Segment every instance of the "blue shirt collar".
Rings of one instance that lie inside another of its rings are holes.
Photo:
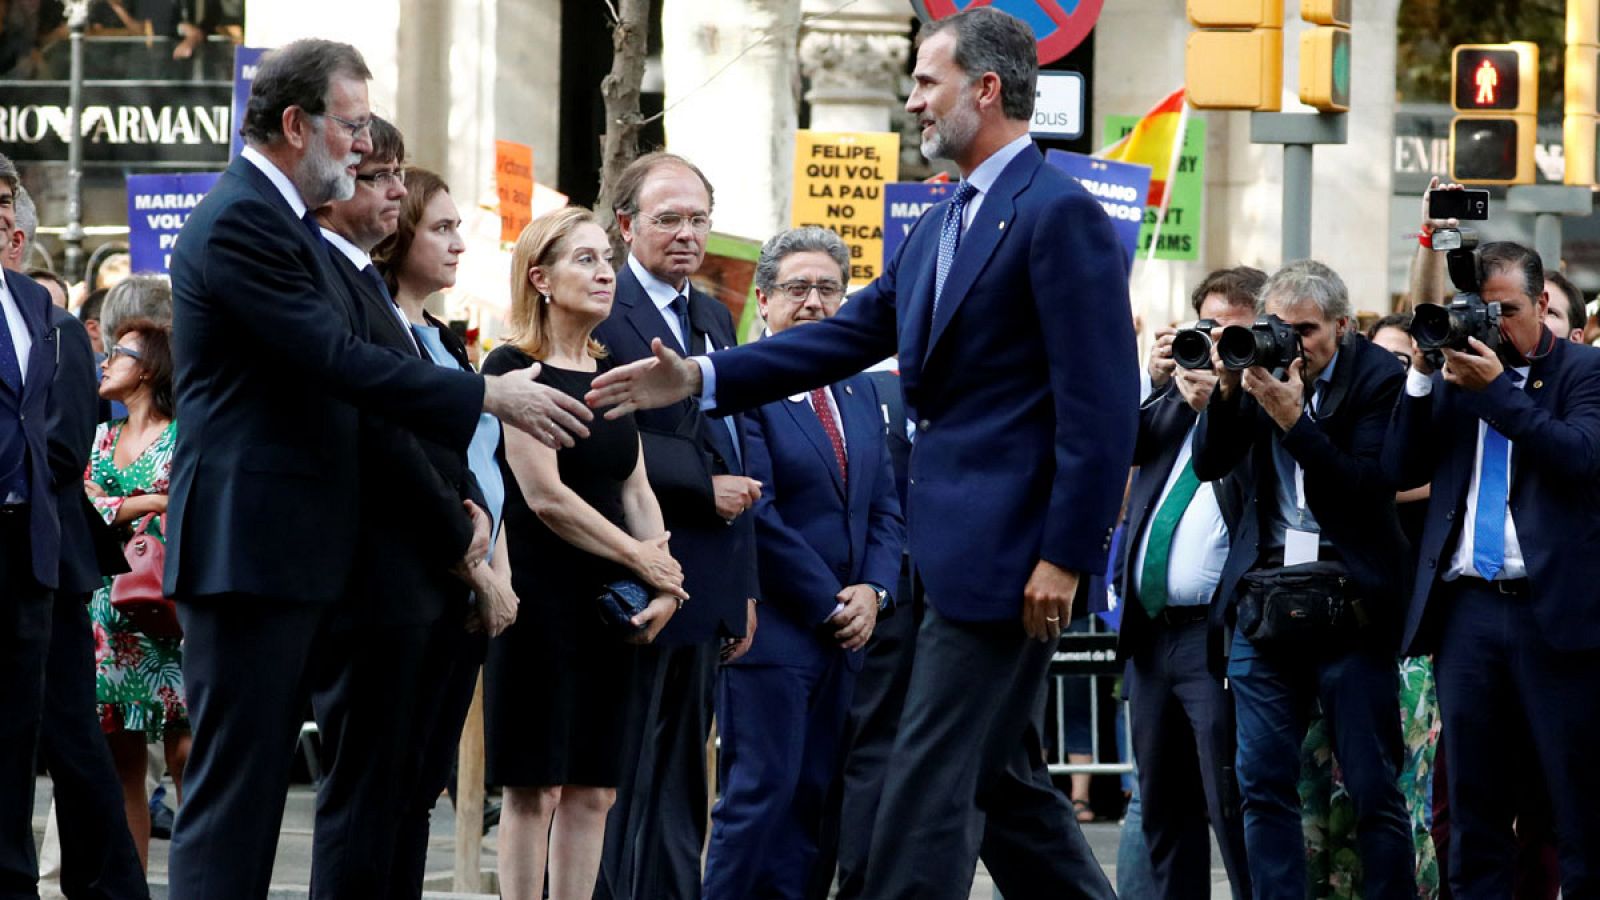
[[[986,195],[1009,163],[1033,143],[1032,136],[1025,134],[997,150],[976,167],[964,180],[972,185],[982,195]]]

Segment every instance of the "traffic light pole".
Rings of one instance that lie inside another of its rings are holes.
[[[1284,149],[1282,227],[1282,263],[1307,258],[1311,255],[1313,148],[1319,144],[1347,144],[1347,113],[1288,113],[1252,112],[1251,117],[1251,143],[1280,144]]]
[[[1535,249],[1547,271],[1554,271],[1560,268],[1563,226],[1561,216],[1588,216],[1594,211],[1593,190],[1588,186],[1542,185],[1520,185],[1507,188],[1506,198],[1508,211],[1535,215]]]

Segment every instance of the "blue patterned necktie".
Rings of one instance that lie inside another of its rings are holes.
[[[1485,425],[1473,540],[1472,566],[1484,579],[1493,580],[1504,567],[1505,520],[1507,512],[1509,441],[1493,427]]]
[[[941,226],[936,267],[936,278],[933,310],[936,315],[944,286],[960,243],[963,217],[966,206],[977,193],[976,187],[966,180],[959,184],[953,197],[946,209]]]

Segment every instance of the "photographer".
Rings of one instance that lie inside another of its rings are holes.
[[[1431,481],[1434,486],[1402,641],[1407,653],[1435,653],[1451,820],[1449,881],[1457,897],[1511,896],[1514,864],[1513,818],[1527,802],[1519,796],[1543,769],[1560,841],[1562,889],[1565,897],[1593,896],[1600,888],[1600,830],[1591,810],[1600,793],[1600,772],[1584,754],[1600,741],[1600,721],[1592,712],[1600,678],[1600,555],[1567,549],[1600,528],[1600,352],[1560,339],[1542,323],[1547,307],[1544,271],[1533,250],[1503,241],[1481,246],[1476,263],[1481,301],[1500,306],[1465,341],[1453,334],[1439,372],[1423,352],[1415,354],[1403,398],[1394,413],[1384,453],[1384,469],[1404,488]]]
[[[1340,276],[1321,263],[1305,260],[1289,264],[1269,279],[1262,292],[1267,313],[1249,332],[1218,331],[1213,355],[1218,387],[1196,429],[1193,464],[1201,480],[1223,479],[1247,456],[1253,476],[1246,507],[1223,570],[1219,597],[1237,622],[1227,672],[1236,705],[1239,780],[1250,875],[1256,898],[1303,898],[1308,880],[1297,783],[1309,706],[1320,699],[1334,736],[1334,750],[1358,816],[1358,844],[1365,873],[1364,897],[1414,898],[1413,850],[1408,816],[1397,782],[1402,753],[1395,643],[1408,554],[1394,508],[1394,486],[1379,464],[1384,434],[1405,373],[1388,352],[1353,334],[1348,295]]]
[[[1238,530],[1249,482],[1247,466],[1237,466],[1233,476],[1214,483],[1198,483],[1191,460],[1191,441],[1200,411],[1205,409],[1217,381],[1205,336],[1211,327],[1252,324],[1266,273],[1244,266],[1211,272],[1190,297],[1200,323],[1182,332],[1164,328],[1152,355],[1151,376],[1160,385],[1141,406],[1134,463],[1137,467],[1127,505],[1126,534],[1114,572],[1120,596],[1127,598],[1119,638],[1119,656],[1126,661],[1132,738],[1143,808],[1142,825],[1160,897],[1210,897],[1210,823],[1236,898],[1251,896],[1233,766],[1235,744],[1233,702],[1221,678],[1221,656],[1222,617],[1216,590],[1233,533]],[[1208,633],[1218,637],[1214,653]]]

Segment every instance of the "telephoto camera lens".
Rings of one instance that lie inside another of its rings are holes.
[[[1211,358],[1212,341],[1210,335],[1211,330],[1218,324],[1212,319],[1201,319],[1192,327],[1178,331],[1174,337],[1172,347],[1173,357],[1177,365],[1185,369],[1196,370],[1210,369],[1212,365]]]
[[[1419,348],[1425,350],[1451,349],[1464,350],[1469,348],[1469,338],[1476,338],[1492,349],[1499,345],[1500,307],[1498,303],[1485,303],[1479,295],[1472,293],[1460,293],[1449,305],[1421,304],[1414,310],[1411,333]]]
[[[1225,329],[1217,342],[1218,355],[1227,369],[1238,371],[1257,366],[1270,370],[1286,367],[1299,353],[1299,341],[1294,329],[1275,315],[1260,316],[1251,327],[1231,326]]]

